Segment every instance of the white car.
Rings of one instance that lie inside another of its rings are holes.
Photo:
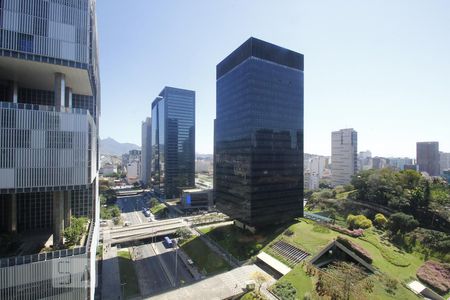
[[[123,224],[123,226],[127,226],[131,225],[131,222],[129,221],[125,221]]]

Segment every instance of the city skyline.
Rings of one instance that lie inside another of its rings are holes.
[[[171,19],[160,13],[170,8],[164,4],[154,4],[136,0],[135,6],[125,13],[119,3],[98,3],[99,20],[102,36],[101,49],[108,49],[113,42],[116,51],[106,52],[101,61],[103,71],[102,92],[108,104],[102,112],[101,138],[112,137],[119,141],[140,144],[140,122],[150,115],[151,95],[159,92],[160,86],[172,85],[197,91],[197,153],[213,153],[213,120],[215,116],[215,90],[214,79],[215,63],[250,36],[256,37],[305,54],[308,59],[305,75],[305,153],[331,155],[330,133],[341,128],[355,128],[359,134],[359,149],[370,149],[375,156],[415,157],[415,144],[419,141],[439,141],[441,151],[450,152],[450,143],[444,113],[450,110],[450,59],[447,54],[450,50],[450,42],[443,38],[450,27],[450,22],[444,12],[450,10],[450,3],[439,1],[425,4],[418,1],[367,3],[347,2],[322,4],[299,2],[290,2],[285,5],[224,2],[196,4],[182,3],[175,9],[171,7]],[[129,44],[136,45],[130,52],[134,59],[122,61],[118,57]],[[121,88],[125,75],[133,84],[124,92]],[[120,14],[125,14],[129,23],[115,22]],[[276,22],[265,23],[267,16],[271,16]],[[115,42],[118,35],[123,41],[118,46]],[[118,104],[126,98],[126,106]],[[224,22],[232,17],[234,23]],[[117,122],[118,118],[127,122]]]

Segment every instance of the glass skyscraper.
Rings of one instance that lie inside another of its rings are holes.
[[[217,95],[214,146],[214,183],[216,202],[218,208],[233,218],[253,227],[259,227],[289,220],[303,214],[303,59],[303,55],[255,38],[250,38],[221,62],[217,66]]]
[[[182,188],[191,187],[195,187],[195,92],[190,90],[181,89],[172,87],[165,87],[156,99],[152,102],[152,123],[151,128],[152,132],[151,136],[152,140],[152,153],[151,158],[152,162],[151,171],[152,175],[151,180],[156,193],[168,199],[180,196]]]

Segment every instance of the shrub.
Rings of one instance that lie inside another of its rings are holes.
[[[360,257],[365,261],[371,264],[373,260],[371,256],[364,248],[357,244],[341,236],[338,236],[337,239],[338,243],[339,242],[348,248]]]
[[[401,212],[397,212],[399,213],[392,214],[389,219],[387,225],[390,231],[394,234],[399,233],[397,232],[404,233],[409,232],[415,229],[419,224],[417,220],[412,216]]]
[[[285,230],[284,235],[288,236],[292,236],[294,233],[292,230],[288,228],[288,229]]]
[[[350,229],[359,229],[357,228],[365,229],[369,228],[372,226],[372,222],[368,218],[363,215],[355,215],[349,214],[347,218],[347,224],[348,224]]]
[[[86,225],[88,221],[87,218],[82,217],[80,218],[72,217],[70,226],[65,229],[64,232],[64,237],[66,240],[66,245],[68,246],[72,246],[76,245],[80,242],[81,238],[86,231]]]
[[[398,284],[398,280],[394,278],[388,277],[385,279],[385,283],[386,289],[389,293],[394,294],[396,289],[397,289]]]
[[[427,284],[440,293],[443,294],[447,293],[450,289],[450,264],[442,264],[438,262],[430,260],[424,263],[418,270],[416,274],[419,279]]]
[[[297,292],[294,286],[289,282],[279,282],[274,285],[273,292],[281,299],[291,300],[295,300]]]
[[[383,214],[379,213],[378,212],[375,216],[374,221],[376,227],[380,228],[384,228],[387,223],[388,222],[386,218]]]

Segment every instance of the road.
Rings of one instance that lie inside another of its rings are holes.
[[[127,220],[131,225],[135,225],[149,222],[142,211],[143,207],[149,207],[145,203],[145,199],[143,195],[134,195],[136,196],[118,197],[117,200],[117,204],[121,210],[123,219],[126,223]]]
[[[135,263],[140,290],[142,296],[145,297],[171,288],[172,286],[171,282],[169,278],[165,272],[161,264],[159,259],[153,249],[152,245],[143,245],[134,248],[135,259]]]
[[[166,272],[169,271],[168,277],[171,277],[178,287],[182,283],[188,283],[194,281],[193,277],[184,264],[180,258],[176,255],[177,261],[176,263],[175,256],[175,252],[173,248],[166,248],[163,242],[153,243],[156,251],[160,256],[162,260],[166,267]]]
[[[156,243],[134,247],[134,254],[137,274],[141,295],[145,297],[173,288],[175,284],[178,288],[182,283],[186,284],[194,281],[193,277],[179,257],[177,257],[177,271],[175,271],[175,252],[173,248],[166,248],[162,242],[154,242]]]

